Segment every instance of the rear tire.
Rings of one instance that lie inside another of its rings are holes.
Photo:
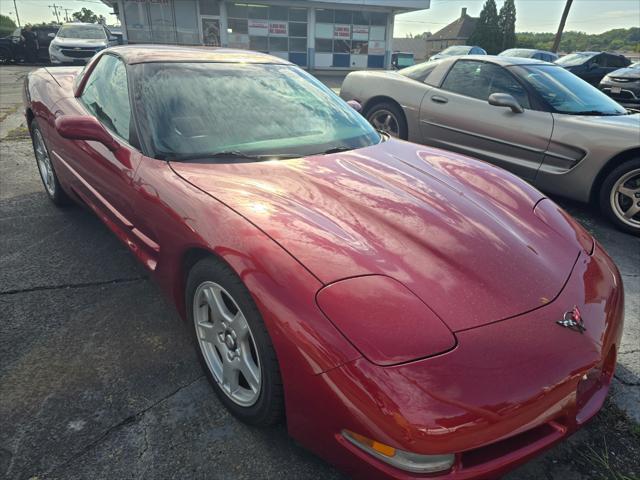
[[[390,102],[380,102],[369,107],[366,113],[366,117],[370,124],[376,129],[381,130],[395,138],[399,138],[404,140],[408,140],[408,126],[402,109],[395,104]]]
[[[36,162],[41,179],[46,192],[52,202],[58,206],[62,206],[70,204],[71,200],[61,186],[57,176],[47,147],[41,130],[36,119],[33,119],[30,125],[30,131]]]
[[[601,187],[599,194],[599,202],[602,212],[621,230],[640,236],[640,158],[635,158],[621,164],[608,174]]]
[[[201,260],[194,265],[188,275],[186,289],[186,300],[187,314],[198,356],[219,399],[232,414],[247,424],[258,426],[268,426],[280,422],[284,416],[284,393],[277,358],[270,338],[259,311],[246,287],[230,267],[216,258],[209,257]]]

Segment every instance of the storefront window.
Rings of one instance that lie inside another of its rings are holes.
[[[166,3],[158,2],[149,4],[149,12],[152,34],[152,41],[155,43],[167,43],[171,44],[176,43],[176,29],[173,14],[173,5],[166,0]]]
[[[317,68],[336,67],[367,68],[383,68],[386,48],[386,28],[388,15],[383,12],[354,11],[335,9],[316,9],[315,48],[316,53],[315,64]]]
[[[199,0],[199,7],[200,15],[204,15],[219,16],[220,14],[220,10],[219,5],[217,0]],[[187,2],[184,0],[176,0],[176,3]]]
[[[200,44],[198,24],[196,4],[193,2],[177,0],[174,3],[176,28],[177,32],[177,43],[182,44]]]
[[[301,65],[307,66],[307,28],[308,10],[304,8],[292,8],[284,6],[267,6],[234,2],[227,4],[228,26],[228,41],[230,47],[239,48],[247,48],[253,50],[267,52]]]
[[[148,15],[147,5],[136,1],[124,1],[124,13],[127,30],[127,36],[130,43],[151,42],[151,30]]]

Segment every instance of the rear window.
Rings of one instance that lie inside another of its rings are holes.
[[[434,61],[414,65],[403,69],[398,72],[400,74],[407,77],[420,82],[425,82],[428,77],[433,70],[439,65],[439,61]]]

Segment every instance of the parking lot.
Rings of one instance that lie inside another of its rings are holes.
[[[0,474],[9,479],[92,478],[338,479],[341,474],[288,439],[285,426],[266,429],[249,428],[231,417],[217,400],[200,367],[187,328],[129,252],[94,215],[80,207],[58,209],[48,201],[37,172],[29,138],[21,112],[21,84],[30,67],[1,66],[0,75],[0,397]],[[589,207],[556,199],[594,235],[619,265],[626,290],[625,331],[612,393],[606,407],[588,426],[562,444],[509,475],[508,479],[531,479],[636,478],[640,476],[640,248],[640,239],[617,231]],[[338,89],[339,77],[321,79]]]

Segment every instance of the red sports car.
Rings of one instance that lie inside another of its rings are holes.
[[[263,54],[223,49],[124,46],[103,50],[84,68],[40,69],[30,74],[25,85],[25,111],[43,184],[53,203],[62,204],[72,199],[87,204],[132,251],[172,299],[194,333],[194,342],[221,402],[238,418],[259,426],[285,420],[291,437],[350,474],[360,478],[486,478],[503,473],[570,435],[601,408],[611,380],[622,331],[623,289],[617,268],[593,238],[548,198],[511,174],[471,158],[394,139],[375,131],[357,112],[310,75],[290,63]]]

